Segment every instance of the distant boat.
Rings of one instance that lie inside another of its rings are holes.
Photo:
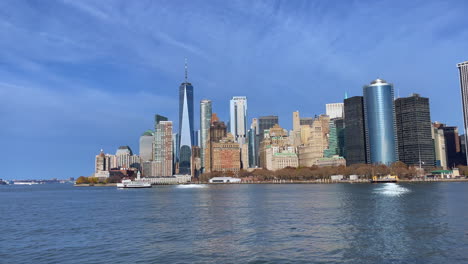
[[[152,186],[149,182],[143,181],[122,180],[122,183],[118,183],[117,186],[117,188],[151,188]]]
[[[39,184],[38,182],[28,181],[14,181],[13,184],[16,185],[32,185]]]
[[[399,181],[399,180],[398,176],[391,175],[387,175],[387,176],[380,177],[376,176],[373,176],[370,182],[373,183],[395,183]]]

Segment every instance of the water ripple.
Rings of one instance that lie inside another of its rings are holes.
[[[468,223],[467,214],[468,184],[431,183],[427,184],[396,184],[270,185],[195,185],[163,186],[142,190],[119,191],[115,188],[76,188],[64,185],[12,187],[0,187],[0,220],[2,231],[0,238],[0,263],[343,263],[468,263]]]

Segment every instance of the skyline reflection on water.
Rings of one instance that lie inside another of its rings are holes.
[[[150,189],[138,190],[119,190],[107,187],[79,188],[67,185],[0,186],[0,222],[3,228],[0,240],[0,259],[6,263],[77,263],[82,262],[105,263],[127,263],[131,262],[152,263],[334,263],[338,262],[355,263],[468,263],[468,223],[467,214],[468,183],[441,183],[391,184],[311,184],[203,185],[156,186]]]

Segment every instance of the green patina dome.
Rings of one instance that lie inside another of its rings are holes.
[[[153,131],[149,129],[150,130],[145,131],[142,135],[143,136],[153,136],[154,134],[154,132]]]

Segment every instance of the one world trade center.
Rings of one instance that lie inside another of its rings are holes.
[[[188,82],[187,71],[187,62],[185,62],[185,81],[180,85],[179,90],[179,140],[178,140],[180,148],[179,149],[179,174],[187,175],[191,174],[191,165],[192,147],[194,144],[194,117],[193,94],[193,88],[192,84]]]

